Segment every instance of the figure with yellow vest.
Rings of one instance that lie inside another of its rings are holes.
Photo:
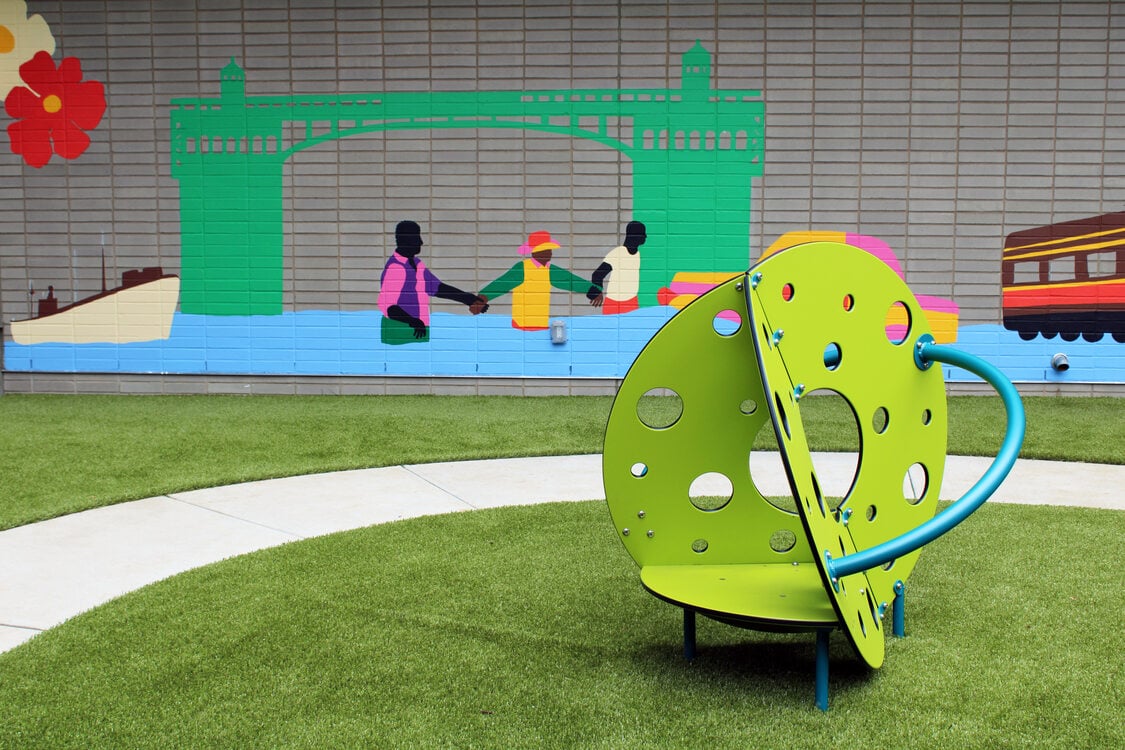
[[[521,255],[530,256],[513,265],[509,270],[481,290],[480,295],[487,302],[508,292],[512,292],[512,327],[527,331],[547,330],[549,325],[551,287],[575,293],[585,293],[593,306],[600,307],[604,299],[602,288],[550,262],[554,250],[560,247],[551,237],[548,231],[537,231],[531,233],[525,243],[518,248]]]

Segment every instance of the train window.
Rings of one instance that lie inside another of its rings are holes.
[[[1117,260],[1118,252],[1112,250],[1102,252],[1092,253],[1087,256],[1088,271],[1091,278],[1097,278],[1108,277],[1116,275],[1117,269]]]
[[[1013,263],[1014,277],[1011,283],[1022,284],[1036,283],[1040,282],[1040,263],[1036,260]]]
[[[1075,256],[1069,256],[1067,257],[1051,259],[1049,269],[1049,281],[1054,282],[1072,281],[1076,279],[1076,260]]]

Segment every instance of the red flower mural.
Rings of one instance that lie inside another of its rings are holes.
[[[32,59],[20,66],[20,73],[27,86],[14,87],[5,101],[6,112],[17,121],[7,127],[13,153],[20,154],[29,165],[38,168],[46,164],[53,153],[67,159],[75,159],[89,147],[90,139],[86,132],[100,123],[106,107],[103,85],[96,81],[82,81],[81,63],[74,57],[64,58],[56,69],[53,58],[46,51],[40,51]]]

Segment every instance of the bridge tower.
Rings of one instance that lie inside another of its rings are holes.
[[[283,287],[283,156],[278,152],[281,140],[281,120],[246,104],[244,72],[233,60],[221,72],[221,97],[182,103],[171,113],[172,175],[179,181],[181,216],[181,285],[180,308],[183,313],[218,315],[274,315],[282,313]]]

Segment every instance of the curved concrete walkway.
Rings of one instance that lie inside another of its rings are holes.
[[[83,611],[160,579],[221,559],[319,535],[410,517],[501,506],[604,498],[600,454],[438,463],[340,472],[263,481],[174,494],[100,508],[0,532],[0,653]],[[992,501],[1056,505],[1078,505],[1125,510],[1125,467],[1020,460]],[[989,458],[949,457],[940,497],[955,500],[977,481],[991,462]],[[751,461],[759,490],[768,495],[788,495],[789,491],[778,454],[755,454]],[[822,487],[849,482],[855,468],[855,454],[816,454],[814,458]]]

